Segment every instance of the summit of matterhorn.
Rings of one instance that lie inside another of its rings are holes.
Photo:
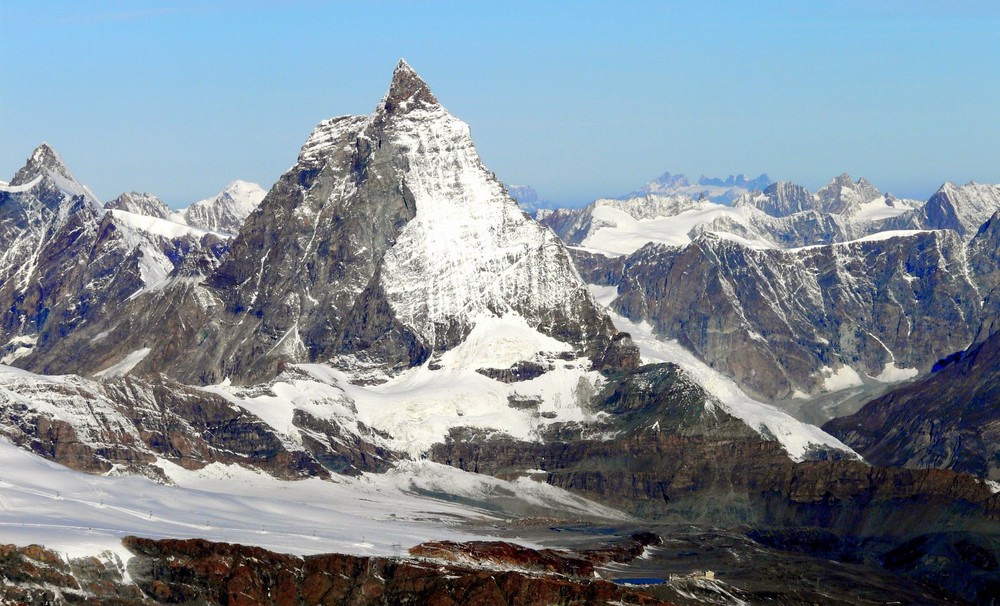
[[[312,359],[344,355],[402,369],[423,362],[432,352],[450,349],[466,338],[480,316],[520,315],[534,328],[593,352],[607,346],[614,331],[580,280],[562,243],[550,232],[527,218],[478,156],[468,126],[447,112],[417,73],[404,61],[398,63],[388,90],[370,116],[334,118],[320,122],[303,147],[297,165],[284,175],[251,218],[234,244],[232,256],[215,277],[215,284],[233,284],[231,306],[261,319],[273,329],[268,334],[253,329],[272,349],[282,340]],[[275,298],[289,292],[300,293],[292,306]],[[260,255],[268,259],[261,271]]]
[[[406,61],[398,63],[387,92],[369,116],[340,116],[320,122],[304,143],[296,164],[273,185],[253,212],[237,226],[220,265],[199,281],[163,282],[163,286],[128,303],[129,310],[90,323],[61,346],[74,354],[46,358],[60,372],[95,373],[108,359],[148,348],[151,352],[135,372],[155,369],[179,380],[202,384],[231,379],[244,383],[271,378],[287,363],[332,362],[343,368],[369,369],[383,377],[426,363],[463,343],[479,323],[502,319],[528,328],[566,357],[565,347],[597,368],[607,360],[631,356],[627,338],[621,337],[581,280],[564,244],[549,230],[528,218],[479,158],[468,125],[451,115]],[[159,305],[184,310],[183,334],[161,334]],[[104,332],[121,338],[91,340]],[[523,353],[529,360],[538,351]]]

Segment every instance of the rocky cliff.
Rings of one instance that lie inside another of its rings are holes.
[[[984,341],[943,361],[931,375],[873,400],[853,415],[832,420],[823,427],[855,448],[874,464],[910,468],[938,468],[959,470],[1000,482],[1000,333],[995,333]]]
[[[735,378],[742,386],[765,398],[788,398],[796,392],[811,394],[861,382],[865,378],[893,380],[903,372],[927,372],[937,359],[971,342],[984,316],[979,283],[968,273],[965,243],[954,232],[938,231],[795,250],[755,249],[730,240],[706,234],[684,248],[649,245],[617,262],[591,256],[580,261],[584,275],[598,283],[616,285],[619,293],[611,308],[638,322],[649,322],[663,337],[674,338],[712,366]]]
[[[151,194],[135,192],[126,192],[113,200],[105,204],[104,208],[110,210],[120,210],[140,215],[163,219],[169,219],[173,213],[171,209],[157,197]]]
[[[349,604],[358,606],[388,604],[515,604],[522,606],[557,604],[623,604],[649,606],[669,604],[643,592],[576,574],[572,564],[583,561],[568,553],[542,553],[522,548],[508,554],[517,557],[503,561],[503,570],[436,557],[442,553],[439,545],[418,551],[423,558],[392,559],[332,554],[302,557],[281,554],[254,547],[190,540],[153,540],[129,536],[123,543],[135,555],[125,564],[116,559],[80,558],[67,562],[60,556],[37,546],[24,547],[0,546],[2,562],[0,596],[5,602],[31,604],[114,604],[132,606],[185,603],[211,605],[274,604],[278,605]],[[502,553],[505,544],[493,544],[493,552]],[[454,554],[465,545],[452,545]]]
[[[284,362],[334,361],[345,370],[385,377],[422,363],[462,342],[482,317],[517,316],[544,334],[573,345],[576,353],[601,364],[616,332],[579,278],[561,241],[523,214],[478,157],[466,125],[447,112],[409,65],[400,63],[384,98],[370,116],[334,118],[320,123],[304,145],[295,166],[279,180],[244,225],[224,261],[205,281],[170,279],[160,288],[119,305],[114,314],[93,319],[82,332],[62,341],[63,350],[19,361],[28,369],[91,374],[107,361],[147,347],[151,352],[134,372],[157,370],[184,382],[215,383],[227,377],[246,382],[272,378]],[[176,331],[157,330],[165,320],[179,324]],[[114,334],[117,339],[97,340],[99,334]]]
[[[46,377],[0,366],[0,435],[17,445],[76,470],[94,473],[132,473],[165,480],[156,462],[162,459],[189,469],[198,469],[215,462],[232,463],[263,470],[278,478],[327,477],[330,472],[349,474],[387,469],[395,455],[384,447],[385,440],[351,416],[353,408],[348,399],[332,391],[326,399],[316,398],[317,404],[327,404],[328,414],[300,410],[292,418],[300,432],[298,441],[270,426],[237,401],[220,394],[185,386],[163,377],[143,379],[125,376],[126,367],[111,368],[98,383],[75,377]],[[276,385],[290,387],[303,380],[302,374],[285,374]],[[275,388],[260,384],[257,391]]]

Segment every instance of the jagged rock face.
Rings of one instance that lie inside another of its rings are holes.
[[[883,194],[863,177],[856,182],[852,181],[851,176],[845,173],[834,179],[827,185],[817,191],[815,196],[818,203],[818,211],[835,214],[852,214],[858,210],[861,205],[882,198]]]
[[[816,210],[814,197],[806,188],[790,182],[782,181],[770,185],[761,191],[755,191],[740,197],[734,203],[734,207],[751,206],[775,217],[783,217],[809,210]]]
[[[573,343],[590,356],[604,351],[614,331],[582,285],[561,242],[527,218],[479,161],[466,126],[441,107],[425,83],[404,63],[395,72],[389,92],[370,117],[338,117],[319,124],[301,151],[298,164],[279,181],[244,226],[228,260],[208,282],[224,300],[237,332],[198,363],[236,377],[261,376],[272,372],[276,359],[313,360],[349,355],[355,364],[401,369],[423,362],[433,351],[451,348],[465,338],[479,314],[518,313],[545,333]]]
[[[4,220],[0,232],[0,297],[3,307],[0,341],[6,344],[3,358],[7,363],[32,352],[32,346],[43,347],[71,331],[90,316],[106,301],[120,301],[142,287],[142,252],[129,247],[126,238],[112,220],[107,218],[96,199],[75,180],[52,149],[42,144],[8,186],[0,190],[0,215]]]
[[[120,210],[140,215],[165,219],[169,219],[173,213],[171,209],[157,197],[151,194],[135,192],[128,192],[122,194],[117,198],[105,204],[103,208],[111,210],[111,209]]]
[[[220,238],[209,233],[179,234],[143,229],[133,221],[140,216],[117,209],[105,211],[85,187],[77,182],[52,149],[42,144],[7,187],[0,189],[0,212],[5,218],[0,236],[5,251],[0,259],[0,299],[3,303],[0,360],[43,372],[97,370],[104,357],[74,360],[81,353],[68,347],[67,337],[84,329],[92,340],[107,328],[95,329],[114,318],[132,296],[161,284],[192,251],[217,259],[228,250]],[[150,222],[168,223],[158,218],[143,219]]]
[[[983,302],[983,321],[973,341],[979,342],[1000,329],[1000,209],[988,221],[983,224],[968,246],[968,262],[970,274],[979,286]]]
[[[915,468],[940,468],[966,472],[1000,482],[1000,333],[994,333],[987,340],[942,362],[943,367],[924,379],[897,389],[868,403],[855,414],[830,421],[823,428],[854,448],[873,464]]]
[[[966,238],[972,238],[987,219],[1000,209],[1000,185],[978,184],[974,182],[959,186],[949,182],[941,187],[919,212],[916,220],[922,227],[932,229],[953,229]]]
[[[13,443],[73,469],[94,473],[136,473],[162,479],[162,473],[155,463],[162,458],[189,469],[199,469],[213,462],[238,464],[258,468],[278,478],[327,477],[330,471],[345,474],[384,470],[395,455],[378,444],[379,436],[353,419],[320,418],[297,410],[291,423],[307,435],[297,444],[247,411],[217,394],[185,386],[165,378],[151,379],[106,376],[107,381],[95,382],[72,376],[51,378],[12,369],[0,371],[0,433]],[[265,384],[255,389],[266,391],[271,387]]]
[[[267,193],[259,184],[238,180],[229,184],[217,196],[196,202],[179,213],[187,224],[211,231],[232,234],[238,233],[249,215],[256,209]]]
[[[635,321],[649,321],[662,336],[673,338],[753,392],[767,398],[787,398],[795,390],[813,394],[823,389],[826,374],[846,366],[874,378],[891,365],[925,371],[940,357],[968,344],[978,329],[982,311],[977,287],[965,270],[965,248],[953,232],[926,232],[904,237],[809,248],[796,251],[755,250],[727,240],[706,236],[683,248],[650,245],[625,259],[617,269],[589,269],[584,273],[620,287],[612,308]]]

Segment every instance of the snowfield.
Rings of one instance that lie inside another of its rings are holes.
[[[198,538],[260,546],[275,551],[294,554],[339,553],[388,556],[428,540],[472,540],[489,538],[468,528],[470,522],[488,528],[490,523],[502,523],[505,508],[515,512],[527,510],[588,518],[629,519],[622,513],[528,478],[508,482],[424,461],[409,462],[386,474],[369,474],[356,478],[338,476],[330,481],[315,478],[283,482],[263,473],[233,465],[212,464],[199,471],[186,470],[165,460],[158,464],[175,485],[163,485],[138,476],[90,476],[52,463],[0,439],[0,543],[40,544],[72,558],[111,550],[125,561],[131,556],[120,544],[121,537],[135,535],[153,538]],[[493,510],[423,496],[419,494],[443,493],[490,506]]]
[[[674,246],[684,246],[692,241],[692,234],[697,226],[711,223],[722,218],[752,230],[747,211],[706,201],[691,202],[690,207],[676,214],[644,216],[635,217],[636,210],[597,203],[592,214],[596,229],[580,244],[584,248],[599,251],[610,256],[631,254],[650,242]],[[774,246],[764,239],[749,240],[724,232],[715,232],[722,237],[730,237],[754,248],[767,248]]]

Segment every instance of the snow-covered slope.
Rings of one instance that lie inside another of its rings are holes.
[[[525,216],[500,183],[482,164],[473,144],[469,127],[426,96],[426,85],[421,82],[405,95],[391,89],[397,105],[384,137],[409,156],[408,170],[404,175],[417,212],[385,255],[380,282],[395,317],[435,349],[451,347],[469,332],[481,316],[496,317],[515,312],[535,326],[562,321],[579,322],[580,306],[592,305],[561,243],[553,234]],[[396,82],[416,75],[399,75],[411,69],[403,63],[397,70]]]
[[[267,193],[259,184],[237,180],[230,183],[216,196],[199,201],[184,209],[178,211],[171,217],[176,221],[209,231],[230,234],[237,234],[247,217],[255,210]]]
[[[609,310],[616,327],[630,334],[637,345],[645,363],[670,362],[678,365],[702,387],[716,397],[724,410],[745,423],[766,438],[777,440],[794,460],[803,460],[815,449],[829,449],[841,451],[852,457],[861,458],[840,441],[813,425],[807,424],[772,406],[758,401],[746,395],[733,380],[726,377],[697,358],[675,340],[666,340],[658,337],[648,323],[636,323]],[[617,288],[592,286],[592,290],[599,300],[609,305],[617,295]]]
[[[117,198],[105,204],[104,209],[126,211],[134,214],[162,219],[169,219],[173,212],[169,207],[153,194],[134,192],[127,192],[122,194]]]
[[[624,514],[553,487],[525,478],[510,482],[469,473],[429,462],[413,462],[388,473],[329,481],[316,478],[284,482],[262,473],[234,465],[214,464],[194,472],[165,461],[157,462],[171,486],[134,476],[96,476],[75,472],[0,440],[0,543],[40,544],[71,557],[94,555],[108,549],[126,561],[132,556],[119,543],[124,536],[135,535],[153,538],[198,538],[261,546],[275,551],[300,554],[331,553],[391,556],[427,540],[470,540],[487,538],[470,532],[467,523],[500,519],[509,510],[623,520]],[[469,502],[483,503],[480,508],[423,496],[419,494],[452,494]]]
[[[125,225],[135,230],[170,240],[187,236],[198,239],[211,234],[221,238],[227,236],[227,234],[177,222],[164,218],[117,209],[112,209],[111,213],[118,221],[119,225]]]
[[[612,256],[633,253],[647,243],[684,246],[703,233],[711,233],[757,248],[780,248],[848,241],[892,227],[899,229],[906,217],[913,217],[920,203],[882,194],[863,178],[853,182],[845,173],[814,194],[794,183],[777,182],[762,189],[740,194],[731,206],[716,203],[708,199],[658,193],[670,188],[654,189],[652,193],[614,200],[600,199],[581,209],[559,209],[539,216],[540,221],[551,228],[567,243]]]

